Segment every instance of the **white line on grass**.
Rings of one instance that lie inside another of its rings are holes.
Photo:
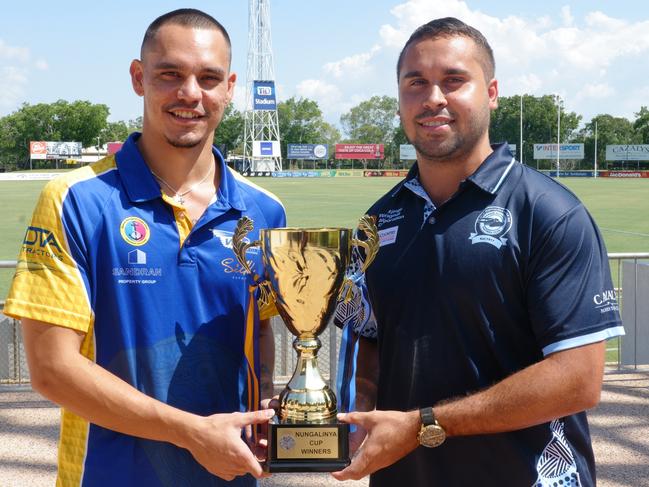
[[[649,234],[642,233],[636,232],[632,232],[614,229],[612,229],[600,227],[600,230],[605,231],[624,234],[637,236],[644,237],[649,237]]]

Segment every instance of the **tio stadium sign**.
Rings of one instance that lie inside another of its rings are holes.
[[[384,159],[384,144],[335,144],[335,159]]]

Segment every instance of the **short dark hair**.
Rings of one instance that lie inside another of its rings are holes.
[[[456,18],[451,17],[447,17],[433,20],[421,26],[414,31],[404,46],[399,56],[397,64],[397,82],[399,79],[400,71],[406,51],[411,44],[423,39],[432,39],[461,36],[469,38],[486,54],[480,60],[487,81],[493,79],[495,72],[495,61],[492,49],[484,36],[481,32]]]
[[[230,59],[231,59],[231,43],[230,38],[224,26],[211,16],[201,10],[189,8],[181,8],[162,15],[157,18],[150,24],[145,33],[142,43],[140,56],[143,57],[146,45],[152,41],[161,27],[168,24],[204,29],[215,29],[221,32],[225,39],[228,46]]]

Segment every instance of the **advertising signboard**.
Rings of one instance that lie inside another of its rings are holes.
[[[634,145],[606,145],[606,161],[649,161],[649,144],[638,144]]]
[[[335,144],[335,159],[384,159],[384,144]]]
[[[584,158],[584,143],[576,143],[574,144],[560,144],[559,159],[573,159],[578,160]],[[534,144],[534,159],[557,159],[557,144]]]
[[[121,142],[108,142],[107,144],[107,148],[108,154],[114,154],[119,151],[122,147],[123,143]]]
[[[399,153],[399,160],[416,160],[416,152],[414,146],[411,144],[400,144]]]
[[[30,141],[30,159],[67,159],[71,157],[81,157],[82,147],[81,142],[46,141]]]
[[[278,141],[253,141],[253,157],[280,157],[281,154],[280,149],[280,145]]]
[[[311,160],[322,159],[326,159],[328,155],[328,144],[288,144],[287,149],[287,158],[290,159]]]
[[[42,141],[30,141],[30,159],[41,159],[43,160],[47,158],[47,146],[46,142]]]
[[[275,86],[274,81],[267,81],[255,80],[253,83],[253,110],[275,110],[276,108]]]

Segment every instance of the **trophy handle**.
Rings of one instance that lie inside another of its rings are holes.
[[[351,245],[358,247],[362,247],[365,251],[365,258],[361,264],[360,274],[364,274],[375,258],[379,249],[379,242],[378,231],[375,223],[376,216],[365,215],[359,219],[358,229],[364,232],[366,236],[366,240],[362,240],[355,238],[351,238]],[[344,303],[349,303],[353,297],[355,284],[353,279],[348,276],[344,278],[342,287],[339,295]]]
[[[361,273],[365,273],[367,269],[371,264],[377,255],[379,248],[379,242],[378,231],[375,222],[376,216],[365,215],[359,219],[358,229],[364,232],[366,236],[366,240],[362,240],[353,238],[351,240],[352,245],[363,248],[366,254],[361,269]]]
[[[257,247],[261,245],[261,241],[257,240],[249,243],[245,243],[245,238],[248,233],[254,229],[253,220],[245,216],[239,219],[232,240],[232,247],[236,257],[241,266],[243,267],[247,274],[252,274],[252,270],[247,260],[246,255],[247,250],[252,247]]]
[[[245,216],[239,219],[232,240],[232,248],[237,260],[240,264],[247,274],[252,274],[252,270],[246,258],[246,253],[249,248],[262,246],[260,240],[253,241],[249,243],[245,243],[245,236],[254,229],[253,220]],[[257,283],[260,294],[258,300],[259,307],[264,308],[273,304],[276,300],[276,296],[269,280],[265,280]],[[254,280],[258,280],[258,276],[254,276]]]

